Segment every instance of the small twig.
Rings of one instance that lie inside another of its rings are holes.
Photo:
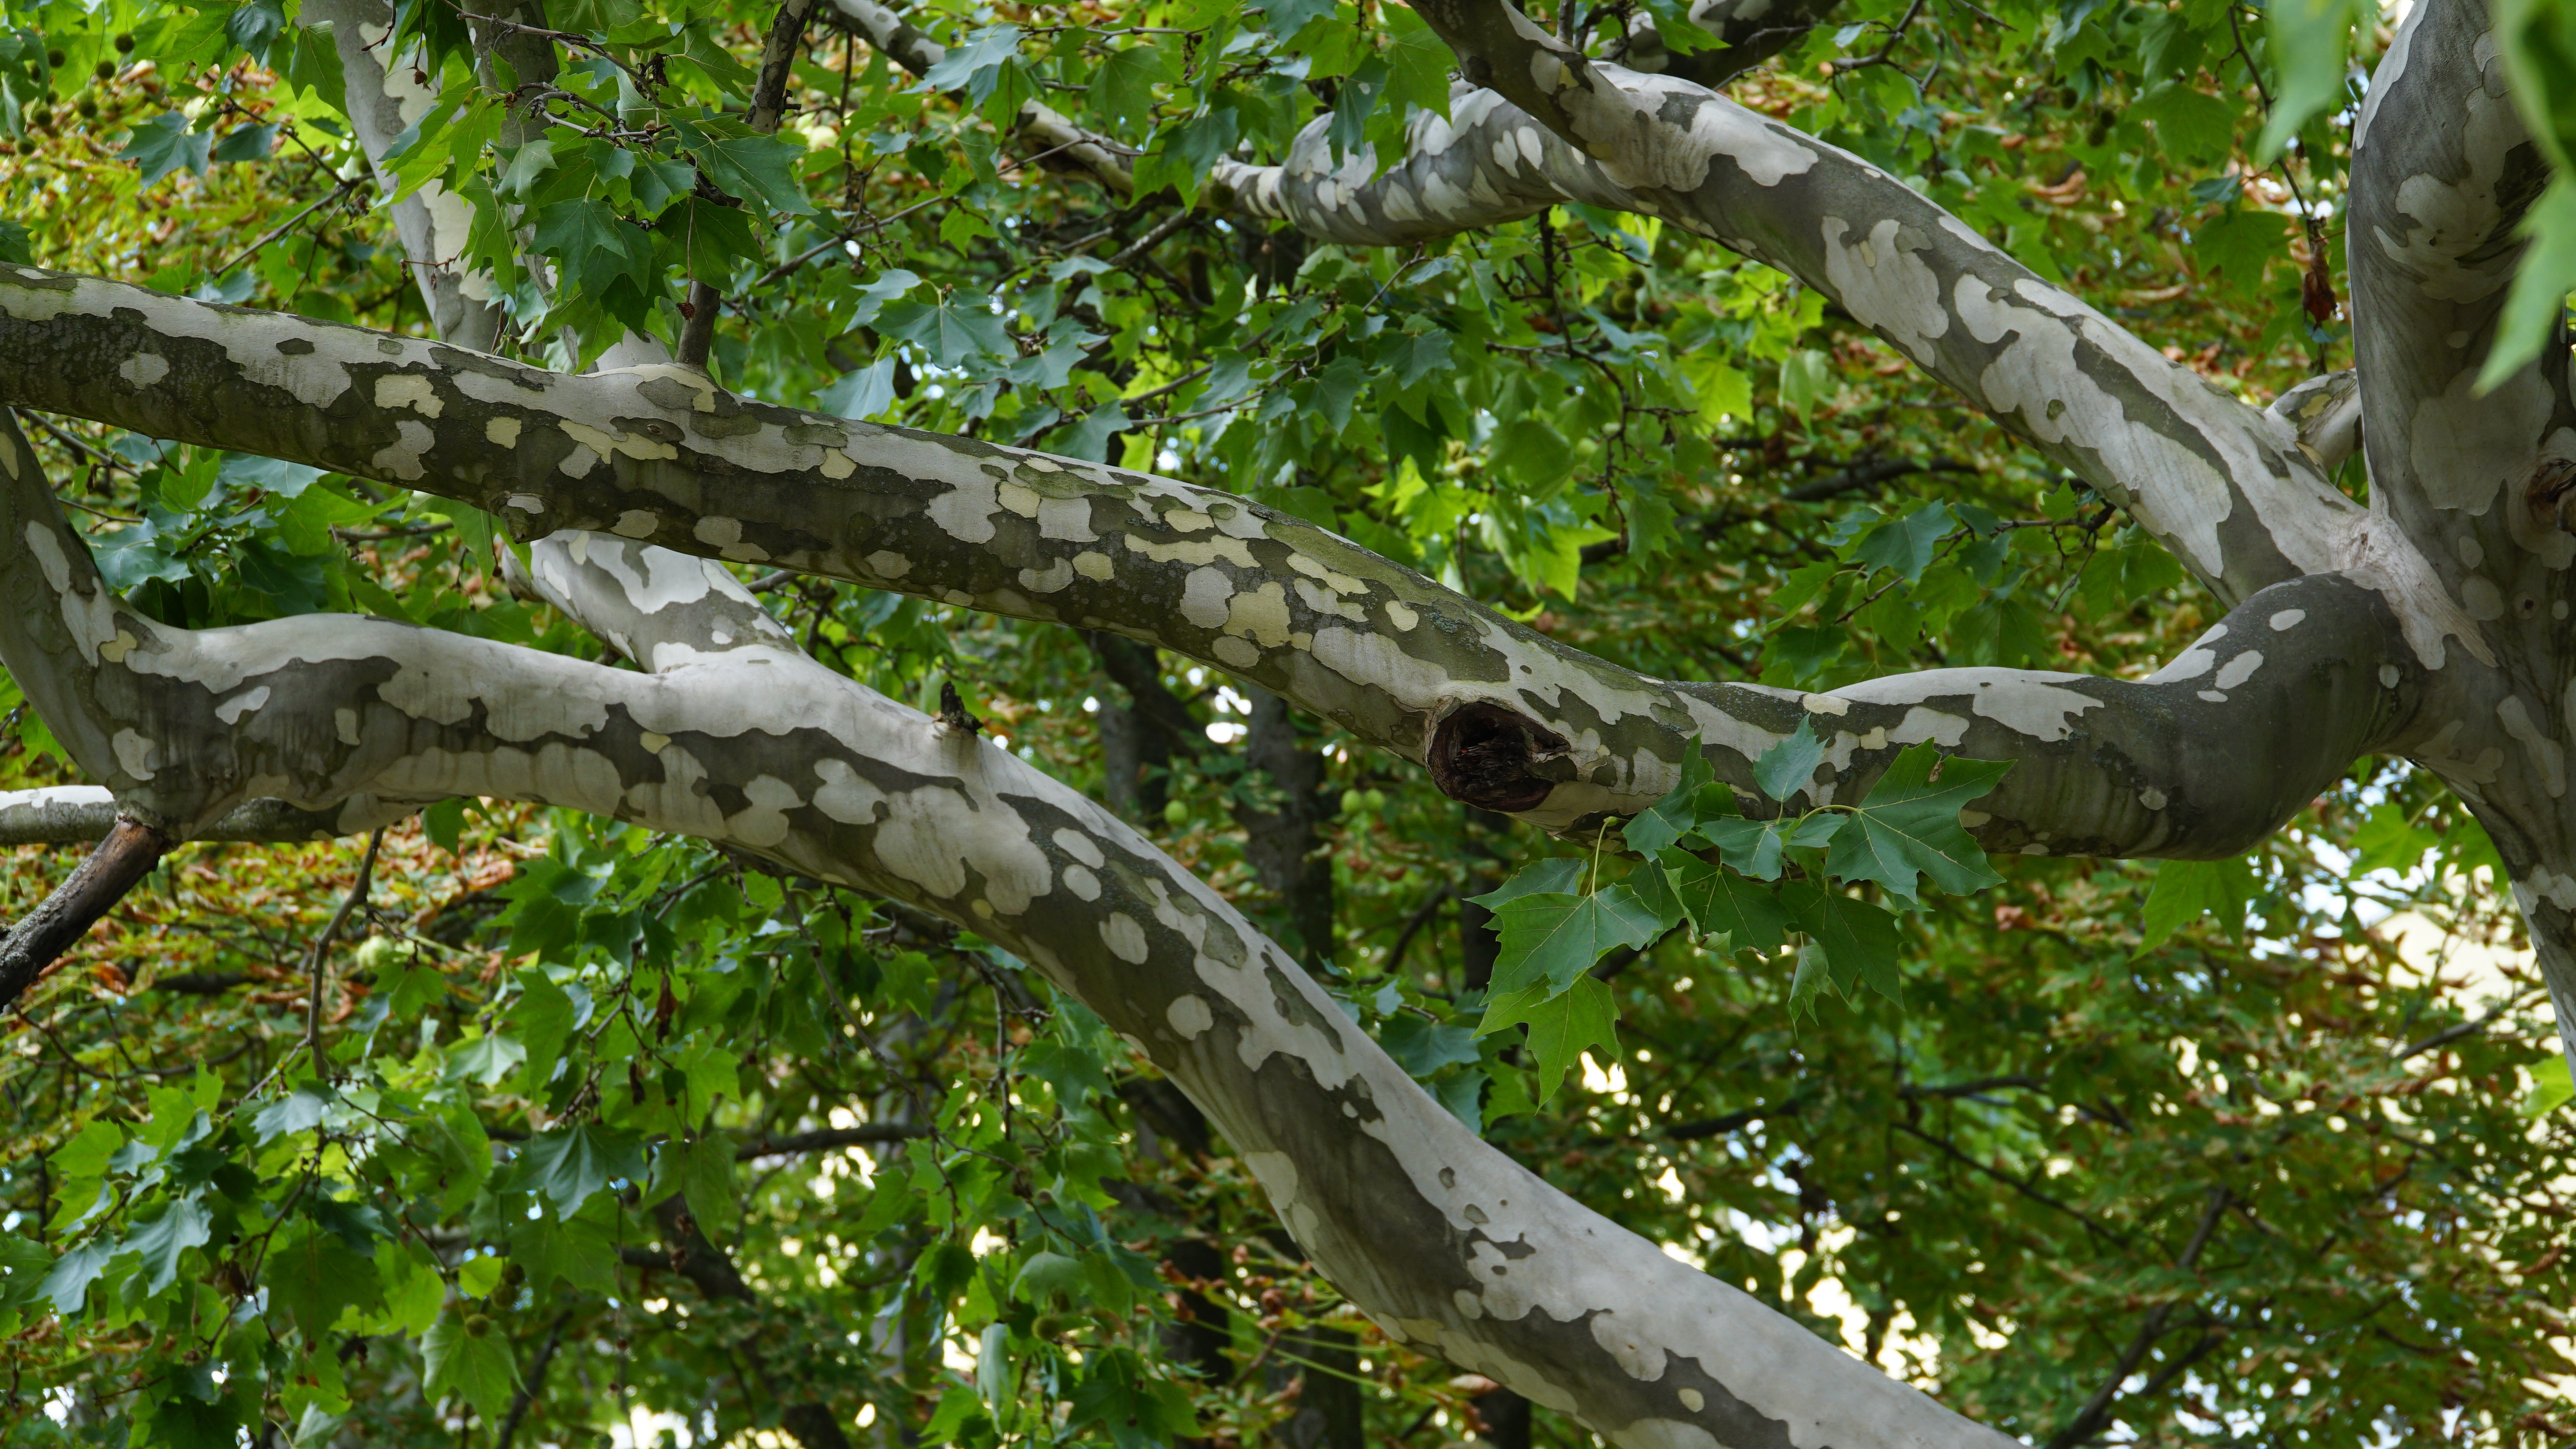
[[[317,1081],[325,1077],[321,1040],[321,1019],[328,951],[353,912],[364,902],[370,890],[372,873],[386,830],[380,826],[372,833],[361,860],[353,887],[314,945],[309,960],[310,991],[308,1005],[305,1042]]]
[[[522,1385],[516,1394],[495,1439],[495,1449],[510,1449],[516,1432],[543,1385],[544,1376],[559,1346],[562,1333],[574,1313],[567,1307],[552,1322],[542,1343],[531,1359]]]
[[[357,184],[368,174],[362,171],[357,175],[343,180],[328,193],[243,249],[221,267],[208,274],[208,284],[219,279],[270,243],[293,228],[313,212],[337,199]]]

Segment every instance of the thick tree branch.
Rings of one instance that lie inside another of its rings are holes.
[[[0,1008],[16,1002],[51,963],[82,936],[155,867],[174,841],[160,830],[133,818],[121,816],[95,850],[49,895],[0,940]]]
[[[1624,671],[1495,614],[1326,530],[1214,490],[963,439],[831,419],[737,399],[677,367],[567,377],[385,334],[203,304],[113,283],[0,267],[0,394],[133,428],[384,479],[491,507],[524,535],[594,528],[728,559],[772,563],[1001,613],[1127,634],[1217,666],[1428,767],[1451,796],[1564,830],[1639,811],[1669,789],[1694,735],[1723,779],[1749,785],[1752,760],[1807,718],[1828,735],[1828,759],[1808,798],[1857,798],[1898,750],[1919,740],[2019,766],[1987,803],[1981,838],[2003,850],[2190,857],[2235,853],[2293,813],[2358,752],[2402,745],[2422,671],[2379,590],[2333,574],[2277,585],[2144,683],[2003,670],[1935,670],[1809,697],[1761,687],[1671,683]],[[347,797],[357,746],[281,735],[256,714],[239,726],[215,711],[249,709],[248,641],[308,633],[361,673],[375,626],[290,620],[239,631],[223,660],[90,592],[75,610],[22,570],[24,621],[62,616],[80,632],[48,631],[52,676],[135,681],[136,704],[92,730],[83,763],[120,793],[195,826],[233,807],[255,773],[289,804]],[[501,793],[409,775],[362,808],[382,812],[441,793]],[[189,768],[126,770],[104,737],[122,729]],[[653,586],[703,592],[702,567]],[[153,728],[130,724],[149,694]]]
[[[2476,631],[2401,537],[2371,531],[2368,514],[2333,490],[2281,422],[2219,391],[2060,288],[2046,282],[1939,207],[1869,164],[1687,82],[1595,62],[1544,32],[1504,0],[1423,0],[1415,7],[1460,56],[1467,80],[1500,93],[1521,122],[1489,110],[1477,125],[1527,135],[1520,154],[1588,201],[1606,189],[1626,199],[1606,201],[1709,236],[1820,289],[1901,352],[2131,512],[2222,600],[2234,605],[2265,586],[2305,574],[2343,569],[2387,595],[2427,663],[2438,663],[2445,634],[2476,643]]]
[[[328,25],[343,73],[347,116],[386,196],[399,186],[385,160],[398,139],[435,105],[437,86],[416,75],[414,57],[388,55],[385,40],[395,21],[393,7],[382,0],[310,0],[298,12],[297,23],[308,26]],[[455,344],[482,350],[494,348],[506,320],[488,277],[461,267],[472,220],[469,204],[433,180],[390,208],[396,232],[437,333]]]

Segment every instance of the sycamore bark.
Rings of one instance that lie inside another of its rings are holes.
[[[2565,1024],[2576,1033],[2576,824],[2565,804],[2576,669],[2564,642],[2575,548],[2556,506],[2576,445],[2563,345],[2488,396],[2471,390],[2542,168],[2492,66],[2488,15],[2469,0],[2417,4],[2373,82],[2354,170],[2352,266],[2358,366],[2258,410],[2210,387],[1868,164],[1731,104],[1689,66],[1635,70],[1577,53],[1498,0],[1422,0],[1469,82],[1385,178],[1328,170],[1305,139],[1280,168],[1219,168],[1219,202],[1349,243],[1394,244],[1582,200],[1661,216],[1789,271],[2127,510],[2231,609],[2222,622],[2146,681],[2005,670],[1931,670],[1819,694],[1649,679],[1543,637],[1329,532],[1216,490],[1079,461],[753,403],[667,364],[566,377],[459,346],[193,302],[98,279],[0,266],[0,401],[305,463],[485,506],[531,543],[531,586],[645,670],[641,674],[376,620],[308,617],[199,633],[155,625],[107,592],[13,424],[0,420],[0,658],[99,790],[0,803],[0,839],[96,838],[118,814],[172,838],[359,831],[455,794],[538,800],[705,838],[944,916],[1022,955],[1173,1077],[1245,1158],[1301,1247],[1383,1329],[1636,1447],[2009,1444],[1586,1210],[1471,1135],[1362,1035],[1281,947],[1117,817],[1005,753],[822,669],[715,560],[814,572],[996,613],[1104,632],[1202,661],[1410,761],[1466,803],[1587,835],[1664,795],[1694,738],[1721,779],[1749,784],[1751,759],[1805,721],[1828,743],[1803,801],[1853,800],[1913,742],[2016,765],[1970,825],[1991,850],[2173,858],[2229,856],[2279,827],[2365,753],[2414,759],[2468,798],[2503,850]],[[930,43],[863,0],[831,10],[910,66]],[[2332,489],[2324,472],[2358,446],[2373,481],[2367,507]],[[1115,145],[1077,134],[1061,152],[1114,186]]]

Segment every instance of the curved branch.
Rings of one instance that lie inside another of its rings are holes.
[[[2550,179],[2545,159],[2500,83],[2490,16],[2476,0],[2431,0],[2412,9],[2374,75],[2355,134],[2347,236],[2354,338],[2374,502],[2417,538],[2445,540],[2432,562],[2477,618],[2494,619],[2511,598],[2554,595],[2561,572],[2576,563],[2576,541],[2529,490],[2576,457],[2576,405],[2568,400],[2568,351],[2563,325],[2534,361],[2482,396],[2475,387],[2524,247],[2516,228]]]
[[[1818,796],[1854,797],[1905,744],[1921,739],[2022,765],[1990,801],[1981,836],[1995,848],[2180,856],[2229,853],[2306,801],[2305,786],[2403,732],[2422,676],[2367,576],[2303,579],[2248,605],[2163,676],[2146,683],[2003,671],[1939,671],[1812,697],[1763,687],[1672,683],[1621,669],[1510,621],[1333,533],[1212,489],[962,439],[821,417],[732,398],[695,373],[664,367],[571,377],[355,328],[222,308],[101,281],[0,267],[0,395],[171,436],[399,482],[490,507],[529,537],[562,528],[602,530],[691,552],[792,567],[992,612],[1126,634],[1224,669],[1429,768],[1451,796],[1562,830],[1641,810],[1670,790],[1694,735],[1723,779],[1749,784],[1752,760],[1811,715],[1831,736]],[[194,824],[232,807],[250,777],[299,783],[261,791],[306,807],[331,799],[354,747],[215,727],[212,713],[259,683],[226,663],[220,689],[183,690],[164,706],[192,722],[153,730],[166,749],[215,751],[173,775],[194,793],[104,774],[121,794]],[[138,653],[168,689],[195,667],[157,643]],[[368,648],[345,630],[306,619],[267,626],[346,638],[319,658]],[[367,808],[451,792],[422,778]],[[696,598],[715,585],[684,573],[668,583]],[[140,642],[156,625],[118,624]],[[2264,717],[2258,696],[2290,711]]]
[[[1589,170],[1630,196],[1625,206],[1718,240],[1820,289],[1888,342],[2049,457],[2121,504],[2230,606],[2273,582],[2356,565],[2354,540],[2367,515],[2330,487],[2280,422],[2216,389],[2060,288],[2045,282],[1956,218],[1870,164],[1686,82],[1595,62],[1539,29],[1503,0],[1423,0],[1415,7],[1460,56],[1468,80],[1491,87],[1528,116],[1529,148],[1551,173]],[[2394,576],[2379,583],[2431,661],[2445,631],[2475,637],[2468,619],[2428,615],[2415,579]],[[2370,567],[2404,574],[2403,546],[2380,540]],[[1563,150],[1550,156],[1541,133]]]
[[[392,6],[381,0],[307,0],[298,13],[298,24],[329,27],[344,79],[345,113],[385,196],[398,186],[385,158],[406,129],[426,115],[436,101],[436,86],[415,79],[409,58],[388,56],[385,47],[396,17]],[[460,268],[472,222],[470,204],[434,180],[390,207],[397,235],[438,335],[460,345],[488,351],[498,341],[505,318],[487,276]]]

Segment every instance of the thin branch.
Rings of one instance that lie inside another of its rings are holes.
[[[159,830],[121,813],[103,840],[72,874],[0,941],[0,1007],[16,1001],[55,959],[101,919],[156,866],[175,841]]]
[[[2170,1300],[2152,1309],[2104,1382],[2071,1423],[2048,1441],[2046,1449],[2073,1449],[2092,1440],[2108,1425],[2111,1407],[2121,1385],[2129,1379],[2162,1332],[2175,1304]],[[2191,1271],[2219,1221],[2233,1201],[2232,1192],[2222,1184],[2208,1189],[2204,1209],[2193,1235],[2176,1265],[2181,1272]]]
[[[522,1385],[514,1396],[509,1410],[498,1431],[494,1449],[510,1449],[515,1434],[542,1387],[544,1376],[559,1346],[562,1334],[574,1311],[566,1307],[552,1322],[541,1345],[531,1359]]]
[[[378,827],[371,835],[361,859],[353,887],[312,948],[308,964],[310,981],[305,1040],[317,1081],[326,1076],[321,1044],[321,1017],[329,950],[351,915],[364,902],[370,890],[372,874],[385,833],[385,827]]]

